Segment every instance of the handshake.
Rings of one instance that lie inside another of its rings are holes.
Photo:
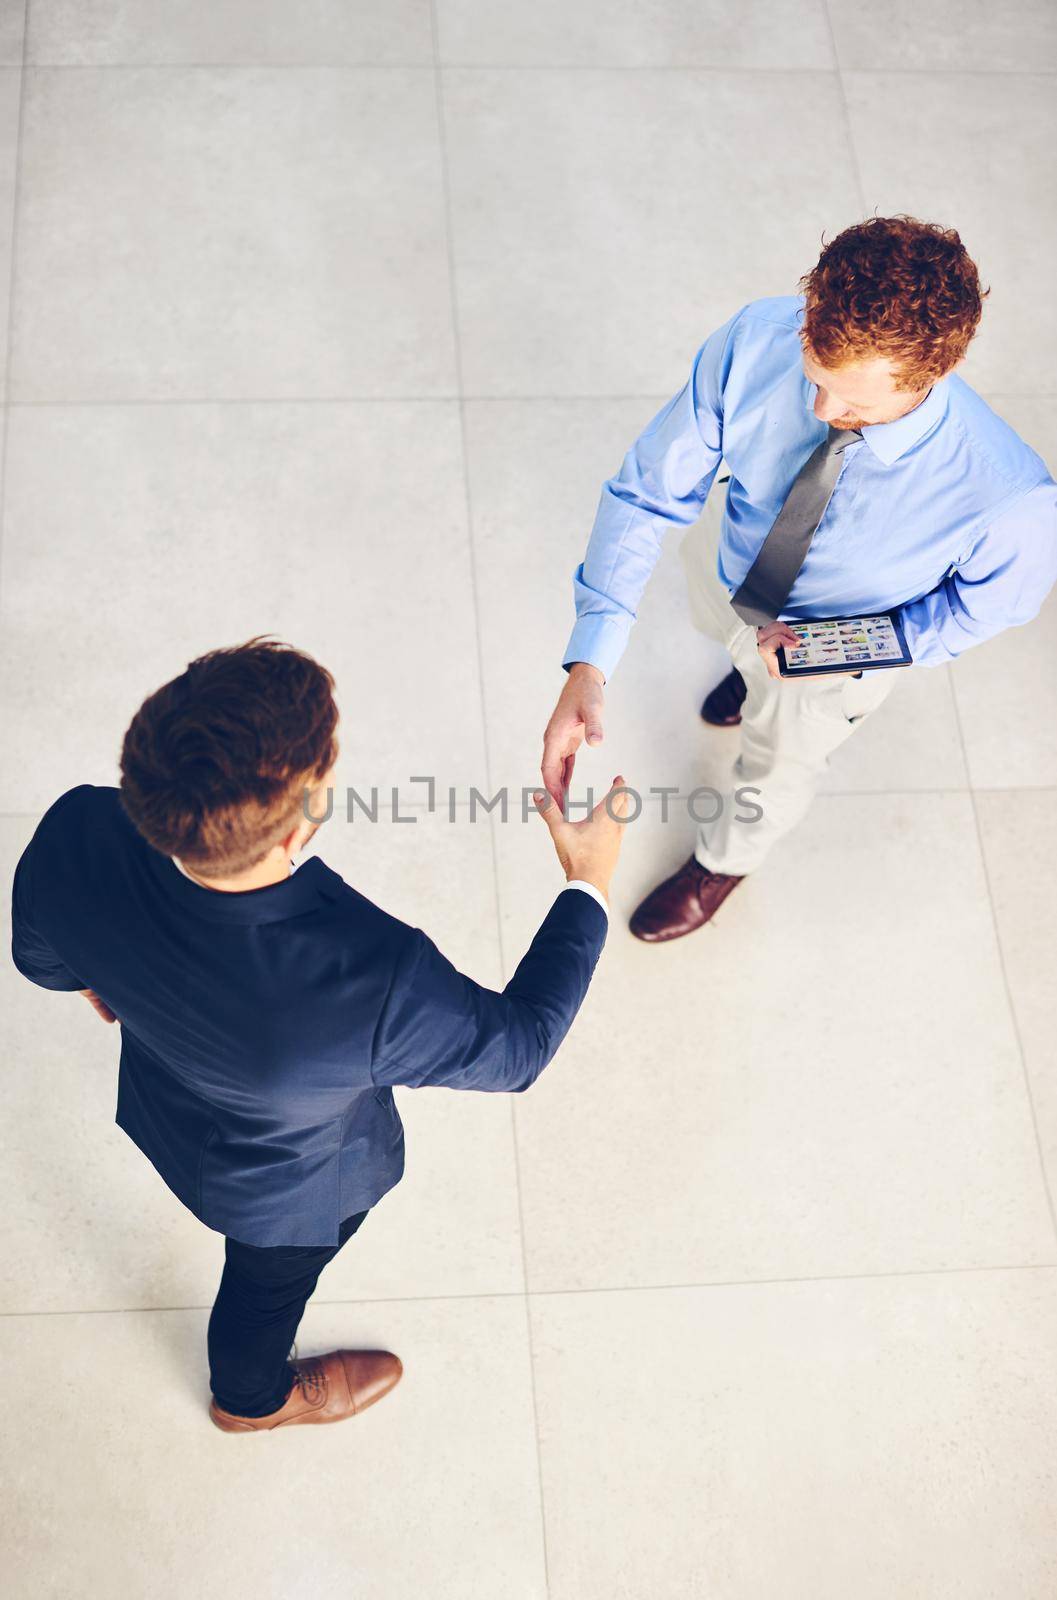
[[[601,742],[602,676],[596,668],[579,662],[573,666],[545,734],[542,771],[545,787],[534,795],[536,807],[548,827],[567,880],[589,883],[608,899],[609,885],[619,854],[629,799],[623,776],[614,777],[611,789],[589,816],[575,823],[565,817],[563,804],[572,776],[576,752],[586,732],[589,744]]]

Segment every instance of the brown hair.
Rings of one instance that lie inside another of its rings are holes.
[[[183,673],[150,695],[133,718],[124,738],[121,760],[121,796],[126,812],[139,832],[158,852],[178,857],[202,876],[225,877],[249,869],[294,827],[303,803],[303,791],[326,775],[336,755],[337,712],[330,673],[307,655],[287,645],[260,636],[238,646],[214,650],[192,661]]]
[[[819,363],[831,370],[872,358],[890,359],[898,390],[917,390],[937,381],[963,357],[975,333],[989,289],[981,291],[977,269],[956,231],[900,214],[889,218],[873,217],[846,229],[824,247],[816,267],[799,281],[807,301],[800,338]]]

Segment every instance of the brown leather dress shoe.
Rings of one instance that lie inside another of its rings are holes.
[[[747,691],[744,679],[737,669],[733,669],[708,695],[701,708],[700,714],[703,720],[713,726],[728,727],[740,725],[741,719],[741,707],[746,697]]]
[[[289,1397],[277,1411],[258,1418],[241,1417],[223,1410],[212,1400],[209,1410],[210,1418],[219,1429],[229,1432],[268,1431],[285,1426],[339,1422],[358,1414],[378,1401],[396,1385],[402,1374],[402,1362],[390,1352],[339,1350],[321,1356],[291,1362],[295,1379]]]
[[[742,877],[712,873],[703,867],[692,856],[677,872],[663,882],[643,900],[632,916],[630,929],[634,936],[646,942],[667,942],[686,935],[707,923],[722,903],[741,881]]]

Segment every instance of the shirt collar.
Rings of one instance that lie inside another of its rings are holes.
[[[233,892],[213,890],[196,883],[174,859],[145,846],[145,853],[150,869],[169,898],[174,900],[189,912],[212,922],[249,925],[282,921],[319,909],[334,898],[334,875],[317,856],[309,858],[288,878],[256,890]]]
[[[185,867],[178,857],[172,856],[170,859],[184,877],[193,882],[197,881],[189,871]],[[291,875],[297,870],[298,862],[291,860],[290,863]]]
[[[862,430],[862,437],[877,458],[885,465],[889,465],[903,455],[939,422],[946,413],[949,387],[948,380],[944,378],[935,383],[923,401],[905,415],[890,422],[865,425]],[[813,410],[816,386],[809,383],[806,405],[809,410]]]

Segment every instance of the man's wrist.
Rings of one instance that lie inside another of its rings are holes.
[[[604,685],[606,680],[604,675],[599,668],[588,662],[578,661],[569,664],[567,670],[570,678],[575,675],[582,677],[586,676],[600,685]]]
[[[571,869],[567,874],[567,886],[587,884],[605,899],[608,903],[609,895],[610,877],[597,873],[581,870]]]

